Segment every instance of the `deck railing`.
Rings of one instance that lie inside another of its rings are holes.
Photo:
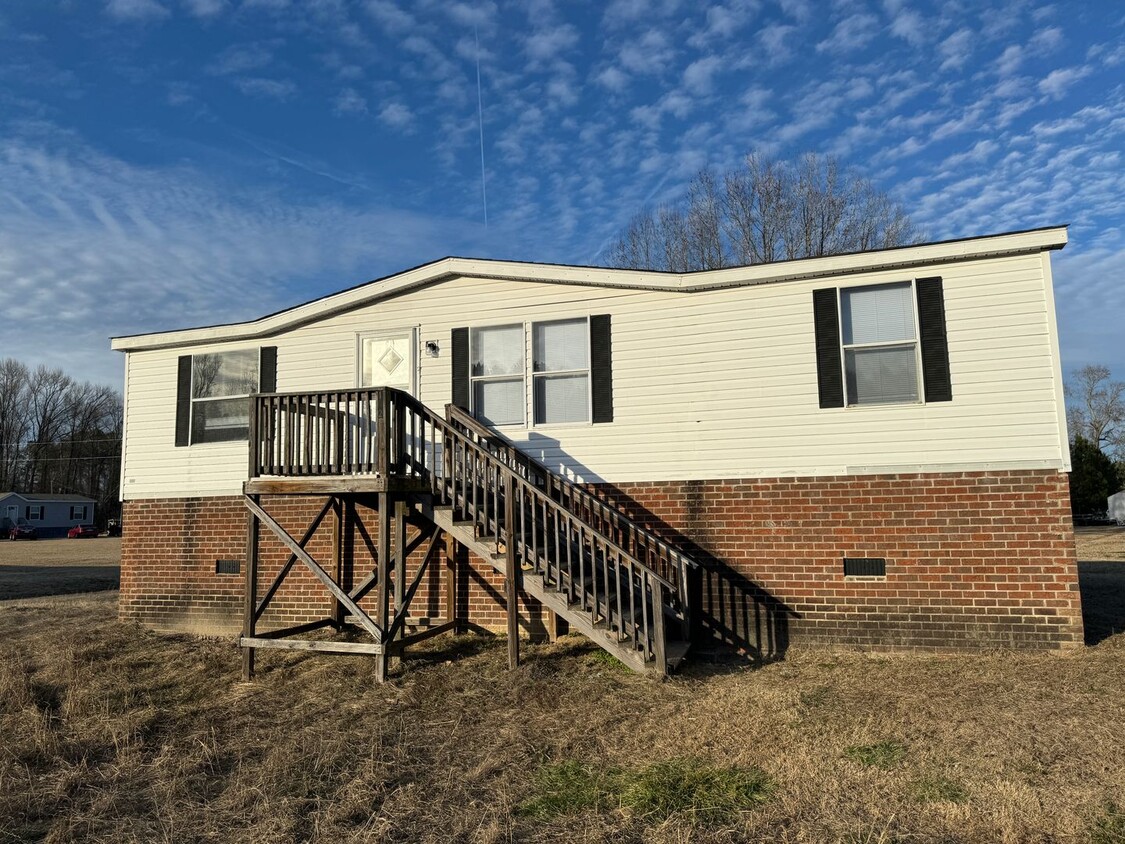
[[[508,555],[509,565],[525,567],[543,578],[544,584],[566,595],[569,603],[650,659],[664,666],[665,616],[687,620],[686,568],[691,561],[622,514],[610,515],[610,506],[534,461],[518,458],[518,451],[469,418],[443,418],[406,393],[387,388],[327,392],[253,395],[250,426],[250,477],[371,475],[415,478],[430,488],[434,506],[449,506],[474,525],[477,535],[491,536]]]

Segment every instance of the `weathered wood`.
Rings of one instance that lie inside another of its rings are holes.
[[[392,501],[391,496],[382,492],[379,497],[378,510],[378,534],[377,541],[378,573],[376,607],[377,622],[380,630],[387,631],[388,627],[389,605],[390,596],[388,587],[390,572],[390,521]],[[376,667],[375,676],[376,682],[383,683],[387,680],[388,668],[386,653],[379,653],[376,658]],[[385,406],[383,406],[384,418],[385,420]]]
[[[249,495],[355,494],[393,492],[403,494],[425,492],[429,491],[429,481],[418,478],[389,478],[373,475],[340,475],[342,476],[262,477],[247,480],[243,485],[243,493]]]
[[[244,498],[246,505],[277,537],[284,544],[303,562],[324,586],[342,602],[349,612],[356,616],[360,625],[378,642],[383,641],[383,628],[376,625],[368,615],[335,583],[330,575],[302,548],[297,543],[255,500],[248,496]]]
[[[323,640],[275,639],[259,637],[240,637],[239,644],[246,649],[264,648],[288,650],[313,651],[346,654],[369,654],[378,657],[386,655],[384,644],[372,642],[347,642]]]
[[[413,581],[405,591],[399,603],[396,603],[396,611],[389,638],[394,639],[396,634],[401,634],[403,630],[410,604],[422,580],[433,560],[441,539],[441,531],[436,531]]]
[[[393,644],[397,647],[403,647],[408,644],[412,644],[426,640],[447,632],[456,632],[456,622],[452,621],[448,621],[411,633],[406,633]]]
[[[265,632],[256,633],[257,638],[265,638],[276,639],[299,635],[335,625],[332,619],[328,618]]]
[[[651,603],[653,616],[653,630],[652,634],[653,642],[653,655],[655,663],[655,671],[661,676],[666,675],[668,670],[667,663],[665,621],[663,611],[663,592],[664,586],[657,580],[653,579],[651,584],[652,590],[652,599]]]
[[[287,561],[271,583],[266,592],[257,604],[255,611],[255,619],[260,619],[282,583],[288,575],[298,556],[291,553]],[[307,544],[321,523],[326,514],[333,504],[330,498],[306,530],[299,543],[302,548]]]
[[[443,532],[444,540],[445,572],[443,572],[444,586],[444,611],[446,616],[454,625],[454,632],[460,632],[457,603],[457,577],[458,573],[457,544],[452,536]]]
[[[515,495],[512,474],[505,473],[505,521],[507,526],[508,540],[506,544],[507,572],[506,582],[507,626],[509,669],[518,668],[520,661],[518,615],[519,568],[517,564],[516,545],[513,529],[515,522]]]
[[[334,578],[337,584],[343,589],[344,583],[345,561],[344,549],[345,507],[343,500],[335,497],[331,499],[333,513],[331,543],[332,547]],[[331,616],[334,624],[338,627],[342,626],[345,608],[338,600],[333,599]]]
[[[406,517],[407,501],[399,499],[395,501],[394,512],[394,533],[395,539],[393,597],[396,618],[405,611],[406,579]]]
[[[257,572],[259,552],[259,520],[252,511],[247,516],[247,537],[244,588],[244,615],[243,636],[254,637],[257,617],[255,609],[257,586]],[[242,648],[242,678],[246,683],[253,679],[254,671],[254,654],[251,648]]]

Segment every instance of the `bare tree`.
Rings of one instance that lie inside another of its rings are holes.
[[[608,266],[676,271],[707,269],[891,247],[918,242],[922,236],[900,206],[858,174],[842,169],[836,158],[808,153],[794,163],[783,163],[751,152],[740,167],[718,179],[708,170],[697,174],[682,201],[642,212],[633,218],[604,256]]]
[[[1125,458],[1125,383],[1112,380],[1110,370],[1103,365],[1087,365],[1075,371],[1065,385],[1065,394],[1068,402],[1067,417],[1071,437],[1081,436],[1108,454]]]
[[[122,424],[122,402],[120,394],[106,386],[76,382],[62,371],[40,366],[33,371],[16,359],[2,359],[0,363],[0,491],[75,493],[93,498],[98,503],[97,512],[104,518],[115,512],[118,501]]]

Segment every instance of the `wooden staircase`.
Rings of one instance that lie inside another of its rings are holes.
[[[365,486],[382,494],[380,507],[390,509],[387,489],[408,490],[414,517],[431,523],[505,577],[510,654],[518,662],[517,596],[522,591],[633,670],[663,675],[675,669],[688,653],[690,621],[687,579],[693,561],[593,492],[555,473],[453,405],[441,416],[404,392],[384,388],[327,394],[271,394],[252,397],[251,468],[246,494],[308,490],[353,492]],[[398,582],[404,572],[404,559],[388,562],[385,576]],[[383,642],[387,627],[372,646],[380,658],[391,642]]]

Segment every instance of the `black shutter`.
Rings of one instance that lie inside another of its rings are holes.
[[[452,352],[452,379],[451,398],[452,404],[467,411],[470,409],[470,364],[469,331],[468,327],[452,328],[451,338]]]
[[[837,293],[837,288],[826,288],[813,291],[814,307],[814,322],[816,341],[816,356],[819,400],[820,408],[843,407],[845,403],[841,367],[841,353]]]
[[[613,421],[612,359],[611,342],[611,316],[607,314],[590,316],[590,350],[592,423],[608,423]]]
[[[31,510],[30,505],[29,505],[25,507],[25,520],[30,520],[31,516],[30,515]]]
[[[260,350],[260,366],[259,393],[271,393],[276,392],[277,378],[277,347],[271,346],[262,346]]]
[[[941,277],[917,279],[916,283],[924,389],[925,402],[951,401],[952,397],[942,279]]]
[[[175,442],[176,447],[189,446],[190,440],[192,355],[179,356],[178,363],[177,396]]]

